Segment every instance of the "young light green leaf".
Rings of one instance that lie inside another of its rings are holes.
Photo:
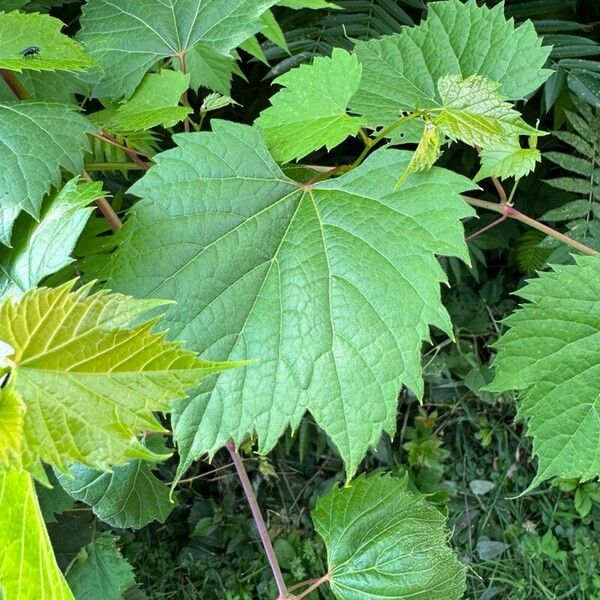
[[[220,109],[233,104],[237,104],[233,99],[228,96],[224,96],[217,93],[212,93],[207,95],[204,99],[200,108],[200,114],[205,113],[211,111]]]
[[[440,302],[439,283],[446,280],[435,254],[467,256],[460,219],[474,214],[458,194],[474,185],[470,180],[438,168],[412,176],[396,191],[397,176],[407,168],[412,153],[392,150],[376,151],[361,167],[337,179],[305,187],[287,179],[268,152],[260,130],[213,119],[213,132],[174,136],[178,146],[155,157],[156,164],[130,191],[144,199],[136,204],[120,236],[120,246],[109,267],[109,286],[140,296],[181,299],[181,305],[168,307],[165,322],[173,336],[190,341],[210,359],[251,358],[259,361],[206,382],[191,402],[174,404],[174,433],[182,459],[179,474],[200,454],[213,453],[231,438],[239,442],[256,431],[261,452],[269,451],[288,427],[296,428],[307,409],[332,438],[346,462],[349,474],[353,473],[367,449],[378,441],[382,430],[393,431],[396,421],[397,394],[402,383],[421,395],[420,345],[428,336],[429,323],[450,332],[449,318]]]
[[[230,94],[232,78],[237,69],[235,58],[229,55],[224,55],[203,44],[199,44],[191,49],[186,56],[186,69],[190,76],[190,87],[196,90],[202,86],[220,94],[225,95]],[[181,68],[177,61],[173,61],[175,68]]]
[[[505,319],[510,329],[497,341],[496,378],[488,389],[498,392],[513,389],[522,391],[518,414],[527,421],[529,435],[533,437],[533,449],[538,458],[538,471],[531,488],[552,477],[591,479],[600,475],[600,455],[597,450],[600,437],[600,424],[597,416],[598,394],[600,385],[600,257],[575,257],[576,264],[553,267],[553,271],[540,273],[538,278],[531,280],[518,295],[530,302]]]
[[[495,176],[501,179],[506,179],[512,177],[519,179],[525,176],[534,170],[537,163],[541,161],[541,154],[537,148],[522,148],[517,139],[512,139],[500,144],[492,144],[484,147],[480,155],[481,161],[481,165],[480,169],[474,178],[474,182],[482,179]]]
[[[11,365],[8,383],[0,391],[0,407],[8,396],[16,396],[26,408],[21,431],[22,459],[16,465],[32,471],[43,480],[41,460],[64,471],[71,462],[80,462],[101,469],[135,458],[160,459],[135,438],[144,429],[163,430],[151,411],[168,411],[171,400],[181,398],[205,376],[218,372],[224,366],[202,361],[193,354],[151,332],[155,320],[126,328],[144,312],[161,304],[156,301],[143,301],[105,292],[89,295],[89,286],[73,291],[73,282],[55,289],[35,289],[26,293],[17,303],[7,300],[0,307],[0,339],[15,350],[8,358]]]
[[[195,46],[201,44],[224,56],[261,28],[260,16],[268,9],[275,4],[276,0],[169,0],[162,2],[151,0],[121,0],[118,4],[108,0],[88,0],[83,9],[80,38],[86,49],[105,71],[93,91],[95,97],[129,98],[148,70],[159,61],[166,58],[183,57]]]
[[[385,475],[375,475],[370,477],[361,476],[346,487],[335,487],[319,500],[312,514],[315,528],[326,544],[331,587],[336,598],[340,600],[381,600],[385,598],[405,598],[445,600],[459,600],[465,591],[465,570],[448,545],[443,514],[421,496],[407,490],[407,478],[401,479]]]
[[[35,286],[47,276],[54,273],[72,262],[71,253],[93,209],[89,205],[96,199],[102,197],[102,184],[94,183],[77,185],[77,179],[72,179],[61,190],[48,199],[44,205],[38,221],[24,214],[17,220],[13,235],[11,248],[0,246],[0,302],[10,295],[17,297]]]
[[[20,72],[24,70],[47,71],[59,70],[76,71],[86,69],[94,65],[92,58],[86,53],[81,45],[67,36],[60,33],[64,25],[61,21],[48,15],[33,13],[9,12],[11,13],[0,12],[0,68]]]
[[[116,545],[117,538],[109,532],[104,532],[91,543],[81,550],[67,572],[67,580],[77,600],[122,600],[124,592],[135,584],[135,580],[132,567],[121,554]]]
[[[342,9],[339,5],[333,3],[326,0],[278,0],[276,5],[298,10],[305,8],[312,9],[321,9],[325,8],[334,9]]]
[[[454,140],[460,140],[470,145],[484,147],[491,144],[504,144],[508,138],[520,135],[541,135],[539,131],[525,123],[518,112],[497,92],[499,84],[480,76],[471,76],[465,79],[458,75],[446,75],[439,80],[438,85],[442,106],[434,121],[448,137]]]
[[[168,487],[153,474],[151,464],[146,461],[133,460],[120,467],[116,467],[110,472],[103,473],[79,464],[71,466],[68,473],[57,474],[61,486],[75,499],[90,505],[98,518],[113,527],[125,529],[130,528],[140,529],[152,521],[164,522],[175,505],[171,500]]]
[[[54,600],[75,600],[56,562],[38,503],[32,478],[28,473],[11,469],[6,470],[0,469],[0,553],[0,594],[4,600],[38,600],[45,597]]]
[[[363,68],[363,75],[358,92],[349,105],[356,112],[364,116],[371,125],[386,125],[398,119],[400,111],[440,107],[440,101],[437,91],[437,83],[443,76],[454,73],[466,78],[472,75],[481,75],[500,84],[499,93],[512,100],[523,98],[538,88],[553,72],[543,68],[551,47],[542,47],[532,23],[528,21],[515,28],[512,19],[507,20],[501,3],[492,8],[477,5],[475,1],[448,0],[428,3],[428,17],[417,27],[403,28],[400,33],[355,44],[356,53]]]
[[[55,103],[33,101],[29,102],[0,102],[0,162],[2,169],[0,176],[0,243],[9,245],[13,224],[21,209],[38,219],[44,195],[54,186],[58,186],[61,180],[61,167],[76,175],[83,170],[83,154],[90,149],[87,133],[95,131],[95,127],[84,117],[76,112],[72,106]]]
[[[105,124],[104,128],[109,130],[122,132],[135,131],[143,131],[157,126],[170,127],[186,118],[193,110],[189,107],[179,105],[182,94],[189,88],[190,75],[167,69],[161,69],[159,73],[153,73],[147,74],[131,98],[123,104],[119,106],[111,119]]]
[[[286,73],[274,81],[285,87],[271,98],[272,106],[263,111],[256,122],[263,130],[270,150],[276,160],[284,162],[303,157],[312,151],[324,146],[330,149],[341,143],[349,136],[356,135],[362,124],[362,119],[347,114],[347,104],[358,88],[361,77],[361,68],[356,57],[337,47],[330,57],[317,57],[311,65],[303,65]]]
[[[425,123],[423,135],[413,155],[407,168],[398,181],[398,185],[402,185],[411,173],[427,170],[433,166],[438,159],[441,153],[441,139],[439,128],[429,121]]]

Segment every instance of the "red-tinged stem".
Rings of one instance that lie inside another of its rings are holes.
[[[522,213],[510,205],[492,202],[478,199],[467,196],[463,196],[464,200],[471,205],[493,211],[501,214],[506,217],[514,219],[542,232],[588,255],[598,255],[597,251],[581,243],[567,235],[559,232],[548,226]]]
[[[24,100],[29,98],[29,94],[25,88],[18,79],[14,73],[14,72],[2,69],[0,69],[0,76],[18,99]]]
[[[119,148],[123,150],[128,157],[134,162],[143,170],[148,170],[149,166],[146,162],[141,159],[138,153],[134,150],[122,144],[109,134],[105,132],[101,132],[100,134],[92,133],[93,136]]]
[[[123,224],[111,205],[106,198],[99,198],[94,201],[96,205],[110,226],[112,231],[115,232],[119,231],[123,226]],[[89,182],[93,182],[93,180],[88,173],[84,171],[82,178]]]
[[[506,220],[508,216],[507,214],[503,214],[502,216],[465,238],[467,241],[471,240],[497,225]]]
[[[319,587],[324,583],[330,581],[330,577],[329,572],[320,578],[311,580],[293,586],[290,590],[306,585],[311,584],[303,592],[298,595],[292,596],[291,600],[300,600],[307,596]]]
[[[288,596],[286,585],[270,539],[268,533],[266,526],[250,481],[247,473],[239,454],[233,441],[229,441],[226,445],[235,467],[243,489],[254,520],[258,530],[264,550],[275,579],[279,594],[278,600],[290,600]]]

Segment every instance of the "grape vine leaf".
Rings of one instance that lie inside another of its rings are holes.
[[[307,409],[332,438],[352,475],[367,449],[376,443],[382,431],[394,431],[397,395],[402,383],[422,395],[420,346],[428,337],[429,323],[451,332],[449,317],[440,302],[439,283],[446,279],[434,254],[456,255],[467,261],[461,218],[474,214],[458,193],[474,187],[470,180],[440,168],[412,176],[396,191],[397,176],[407,167],[412,153],[389,150],[376,151],[361,167],[337,179],[308,186],[289,181],[270,156],[260,130],[213,119],[213,132],[173,136],[178,146],[155,157],[156,165],[129,190],[144,199],[134,205],[106,273],[110,287],[142,297],[165,297],[181,303],[167,308],[164,322],[173,336],[183,339],[210,359],[257,359],[257,363],[208,380],[190,402],[173,404],[174,435],[182,458],[179,474],[200,454],[212,454],[232,437],[239,442],[256,431],[261,452],[268,452],[288,426],[296,428]]]
[[[0,595],[6,600],[38,600],[42,598],[50,598],[54,600],[75,600],[56,562],[38,503],[32,478],[29,473],[12,469],[0,470],[0,554]]]
[[[186,54],[186,69],[190,76],[190,87],[194,89],[204,87],[221,94],[226,95],[230,94],[232,78],[234,73],[238,72],[238,68],[234,57],[228,54],[224,55],[209,47],[199,43]],[[173,61],[175,68],[179,68],[177,62]]]
[[[102,76],[92,92],[95,97],[129,98],[148,70],[163,58],[184,57],[196,44],[201,44],[225,56],[233,49],[261,28],[260,16],[274,4],[276,0],[169,0],[160,3],[155,0],[121,0],[118,4],[108,0],[88,0],[83,9],[79,38],[88,52],[104,70]]]
[[[460,600],[465,589],[465,570],[448,545],[444,516],[422,496],[407,490],[407,478],[397,478],[387,475],[375,475],[368,477],[361,476],[346,487],[335,487],[319,500],[312,514],[315,529],[323,539],[327,548],[330,583],[333,592],[338,600],[380,600],[384,598],[416,598],[442,600]]]
[[[67,36],[60,33],[64,25],[61,21],[48,15],[33,13],[28,14],[19,12],[0,12],[0,68],[20,72],[24,70],[47,71],[59,70],[76,71],[83,70],[93,66],[94,62],[79,43]],[[38,48],[38,53],[30,56],[23,56],[22,51],[32,47]]]
[[[273,156],[277,161],[284,162],[303,157],[312,151],[324,146],[330,149],[338,145],[349,136],[356,135],[363,122],[361,118],[347,114],[348,102],[357,89],[361,78],[361,69],[356,56],[340,48],[335,48],[331,57],[316,57],[312,65],[303,65],[286,73],[273,81],[285,87],[271,98],[271,106],[262,112],[256,122],[263,130],[267,144]]]
[[[158,459],[163,458],[142,445],[135,437],[145,429],[159,431],[163,429],[151,411],[169,411],[171,400],[181,398],[204,377],[220,370],[223,365],[201,361],[192,353],[164,340],[164,335],[150,332],[157,319],[128,328],[129,324],[143,313],[160,305],[158,301],[143,301],[105,292],[89,295],[90,285],[73,292],[74,281],[53,289],[39,288],[29,291],[15,304],[9,297],[0,307],[0,340],[15,350],[8,358],[11,366],[8,382],[0,392],[0,403],[4,403],[6,395],[17,397],[26,408],[21,433],[22,457],[18,467],[30,470],[43,482],[45,478],[41,460],[63,471],[74,461],[101,469],[135,458]]]
[[[96,199],[102,197],[102,185],[98,183],[88,183],[77,185],[77,177],[68,182],[64,187],[45,202],[38,221],[23,213],[17,219],[12,238],[12,248],[0,246],[0,302],[10,295],[17,296],[36,286],[45,277],[56,272],[72,262],[70,255],[93,209],[89,205]]]
[[[525,123],[518,112],[497,91],[499,84],[480,76],[471,76],[465,79],[458,75],[447,75],[438,80],[438,89],[442,105],[441,110],[433,121],[449,137],[454,140],[460,140],[470,145],[484,147],[490,144],[502,144],[507,138],[521,135],[539,135],[543,133]]]
[[[85,78],[81,77],[81,73],[77,73],[66,71],[35,71],[27,70],[18,76],[19,81],[25,89],[30,99],[48,101],[54,101],[66,104],[75,102],[75,94],[88,95],[91,89],[91,84],[87,82]],[[2,85],[0,89],[0,102],[9,101],[14,101],[15,95],[8,86]]]
[[[122,600],[124,592],[135,584],[135,580],[132,567],[121,554],[116,545],[117,538],[109,532],[104,532],[88,545],[80,551],[67,572],[67,580],[77,600]]]
[[[108,472],[100,472],[79,464],[72,465],[67,473],[57,474],[60,484],[74,499],[84,502],[92,507],[94,513],[101,520],[116,528],[132,528],[139,529],[153,521],[164,522],[175,505],[170,498],[168,487],[153,474],[151,464],[146,461],[133,460]]]
[[[0,243],[9,245],[13,224],[20,211],[24,210],[37,220],[44,195],[54,186],[59,186],[61,179],[61,167],[74,174],[80,173],[83,168],[83,154],[90,149],[87,133],[95,131],[94,125],[71,106],[62,104],[38,101],[0,102],[0,162],[2,166],[0,177]]]
[[[530,20],[516,27],[512,19],[506,19],[502,2],[493,8],[477,5],[475,1],[447,0],[428,4],[428,17],[417,27],[405,27],[399,33],[356,44],[355,51],[363,68],[363,75],[358,92],[350,102],[350,108],[367,119],[371,125],[386,125],[396,120],[401,111],[432,108],[439,108],[441,104],[437,89],[438,80],[449,73],[465,77],[480,75],[500,84],[499,92],[510,100],[520,99],[535,91],[552,74],[551,70],[543,68],[551,48],[543,46]]]
[[[182,94],[188,89],[190,81],[190,75],[182,72],[163,69],[158,73],[147,74],[130,99],[117,108],[111,119],[105,124],[104,128],[109,130],[122,132],[147,130],[157,126],[170,127],[186,118],[193,110],[188,106],[180,106],[179,104]]]
[[[541,161],[541,156],[540,151],[536,148],[522,148],[517,138],[500,144],[492,144],[483,148],[480,156],[481,160],[481,168],[473,179],[476,181],[489,177],[495,176],[501,179],[506,179],[510,177],[521,178],[525,176],[534,170],[537,163]]]
[[[494,361],[496,369],[495,380],[486,388],[497,393],[512,389],[523,391],[517,415],[527,421],[528,433],[533,439],[533,449],[538,458],[538,471],[531,488],[552,477],[591,479],[600,475],[600,454],[597,449],[600,436],[599,404],[600,371],[600,258],[596,256],[575,257],[575,264],[553,266],[553,271],[541,273],[517,293],[528,302],[504,321],[509,329],[496,344],[498,353]]]

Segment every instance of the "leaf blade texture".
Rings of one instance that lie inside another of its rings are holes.
[[[0,339],[14,350],[8,358],[11,366],[8,383],[0,392],[0,404],[7,394],[17,397],[26,408],[20,433],[23,457],[17,466],[31,471],[44,481],[42,461],[64,470],[75,461],[103,470],[132,458],[156,459],[160,457],[143,446],[135,437],[144,430],[163,430],[151,411],[168,411],[172,399],[186,397],[186,392],[197,384],[200,379],[218,369],[217,365],[199,360],[196,355],[164,341],[163,335],[151,333],[154,320],[127,329],[131,321],[162,303],[135,300],[121,295],[101,292],[89,296],[89,285],[73,292],[74,281],[54,289],[37,288],[28,292],[15,304],[10,298],[0,306]]]
[[[14,12],[0,12],[0,68],[21,72],[25,70],[44,71],[64,70],[69,71],[80,71],[94,66],[94,62],[79,43],[59,31],[65,26],[61,21],[51,16],[35,13],[28,13]],[[24,51],[33,48],[37,49],[36,53],[26,56]]]
[[[37,222],[27,215],[22,214],[15,227],[11,248],[0,246],[0,302],[10,295],[18,296],[34,287],[45,277],[56,272],[72,262],[70,255],[93,209],[88,205],[102,196],[102,187],[100,183],[77,184],[77,179],[72,179],[60,191],[47,200]]]
[[[517,293],[528,302],[505,320],[510,328],[496,344],[498,353],[495,359],[496,377],[488,389],[498,392],[514,389],[522,391],[517,414],[527,422],[528,433],[533,439],[533,448],[538,460],[538,472],[530,488],[552,477],[591,479],[600,474],[600,460],[597,450],[597,441],[600,437],[600,428],[597,417],[598,393],[600,389],[600,311],[597,306],[600,295],[600,259],[596,256],[575,258],[576,264],[553,267],[553,271],[541,273]]]
[[[0,243],[9,245],[13,224],[19,213],[24,210],[37,220],[44,195],[61,183],[61,167],[70,173],[77,174],[83,170],[83,154],[90,149],[87,133],[95,132],[95,126],[83,116],[77,113],[73,106],[55,103],[36,101],[0,102],[0,161],[3,167],[0,177]]]
[[[201,44],[225,56],[233,49],[262,27],[260,16],[274,4],[276,0],[171,0],[162,3],[151,0],[121,0],[118,4],[105,0],[88,0],[84,6],[79,37],[87,51],[103,69],[103,74],[93,91],[95,97],[129,98],[148,70],[161,59],[183,56],[195,46]]]
[[[210,359],[232,357],[257,360],[231,377],[222,375],[201,387],[191,403],[173,405],[174,432],[182,459],[179,474],[200,454],[213,453],[231,437],[240,443],[247,435],[257,431],[260,452],[268,452],[288,426],[296,428],[307,409],[334,440],[352,474],[368,447],[376,443],[382,430],[393,431],[398,391],[402,383],[421,395],[420,345],[428,336],[428,323],[450,331],[449,319],[439,300],[439,283],[445,279],[434,253],[466,256],[460,219],[473,213],[458,193],[472,187],[472,182],[439,168],[413,176],[396,191],[397,177],[409,164],[411,152],[377,151],[360,168],[336,180],[305,188],[286,178],[268,152],[260,131],[241,125],[212,120],[213,132],[175,136],[179,147],[156,156],[157,165],[130,190],[145,199],[137,203],[121,235],[120,247],[107,270],[110,287],[142,297],[166,297],[186,303],[183,311],[170,306],[164,317],[173,337],[185,339]],[[406,298],[402,309],[390,299],[396,294]]]
[[[0,470],[0,532],[0,587],[4,600],[37,600],[41,598],[51,598],[55,600],[75,600],[56,562],[38,503],[33,480],[29,473],[12,469]]]
[[[100,472],[78,464],[71,466],[68,473],[58,473],[57,477],[63,489],[75,499],[91,506],[95,515],[104,522],[114,527],[123,529],[130,528],[140,529],[152,521],[164,522],[175,505],[171,500],[168,487],[153,474],[151,465],[148,461],[133,460],[108,472]]]
[[[362,70],[355,55],[337,47],[330,57],[317,57],[311,65],[303,65],[286,73],[273,82],[285,86],[271,98],[271,106],[262,112],[256,122],[264,132],[268,147],[276,160],[283,163],[306,156],[310,152],[325,146],[330,149],[336,146],[350,136],[356,135],[362,124],[362,118],[347,115],[348,102],[358,88]]]
[[[315,528],[326,544],[331,587],[337,600],[353,600],[393,598],[412,598],[444,600],[459,600],[465,589],[465,570],[448,545],[444,517],[420,495],[407,490],[407,480],[384,475],[374,475],[369,477],[360,476],[346,487],[335,487],[319,500],[311,515]]]
[[[466,78],[472,75],[481,75],[500,84],[499,92],[510,100],[522,98],[535,91],[553,72],[543,68],[550,51],[550,47],[543,47],[530,20],[516,27],[511,19],[506,20],[501,3],[491,9],[484,6],[478,7],[474,0],[449,0],[429,3],[427,17],[418,27],[404,28],[400,33],[355,44],[355,50],[363,67],[363,75],[359,90],[350,103],[351,108],[374,125],[387,125],[398,118],[400,111],[440,107],[440,99],[436,91],[438,79],[450,73]]]
[[[109,532],[104,532],[79,552],[68,572],[67,579],[76,598],[88,600],[121,600],[124,596],[124,592],[135,584],[133,569],[120,552],[116,545],[117,538]]]

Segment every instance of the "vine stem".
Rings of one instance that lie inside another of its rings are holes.
[[[597,251],[581,243],[567,235],[563,234],[548,226],[522,213],[509,204],[504,204],[477,199],[467,196],[462,197],[468,204],[496,212],[506,217],[514,219],[542,232],[586,254],[594,256],[599,254]]]
[[[323,584],[331,580],[330,574],[328,573],[317,579],[311,580],[296,585],[289,589],[293,589],[310,583],[309,587],[306,588],[303,592],[298,595],[292,596],[291,600],[300,600],[304,598]]]
[[[124,225],[106,198],[102,197],[95,200],[95,204],[104,217],[113,232],[115,233],[120,230]],[[86,171],[84,171],[82,177],[85,181],[92,182],[94,181]]]
[[[176,54],[179,61],[180,69],[183,74],[187,74],[186,65],[186,61],[184,52]],[[189,99],[187,90],[185,90],[181,97],[181,101],[184,106],[190,107]],[[184,121],[184,130],[187,134],[190,130],[190,119],[188,114]]]
[[[284,579],[271,542],[268,533],[266,525],[261,512],[253,489],[247,473],[240,456],[233,441],[229,441],[226,445],[228,451],[234,464],[237,473],[242,485],[246,498],[259,533],[262,544],[275,579],[279,594],[278,600],[290,600],[288,594]]]
[[[123,150],[128,157],[138,165],[141,169],[145,171],[149,169],[149,165],[144,161],[140,158],[139,153],[123,144],[117,141],[114,137],[109,134],[105,132],[98,133],[90,134],[99,139],[117,147]]]

